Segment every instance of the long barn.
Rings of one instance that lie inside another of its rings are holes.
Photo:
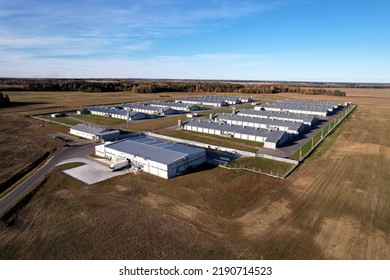
[[[298,134],[305,130],[305,126],[302,122],[288,121],[284,120],[268,119],[263,119],[251,117],[241,116],[233,114],[215,114],[215,120],[224,122],[228,124],[258,128],[286,131],[287,133],[294,134]]]
[[[191,131],[211,134],[236,138],[264,143],[264,147],[267,148],[275,149],[281,146],[289,140],[289,136],[287,132],[276,130],[271,130],[260,128],[248,127],[215,122],[203,120],[197,119],[199,120],[190,120],[182,124],[183,129]]]

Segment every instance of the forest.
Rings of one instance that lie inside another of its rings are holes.
[[[134,93],[151,93],[176,92],[235,93],[260,94],[269,94],[290,92],[311,95],[345,96],[345,93],[337,89],[327,88],[311,88],[307,83],[302,87],[297,84],[287,83],[256,83],[213,81],[178,81],[156,80],[91,80],[69,79],[0,79],[0,90],[7,91],[69,91],[92,92],[109,92],[128,91]]]

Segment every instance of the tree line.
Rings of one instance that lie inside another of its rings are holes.
[[[260,94],[289,93],[287,92],[315,95],[345,96],[345,92],[335,89],[313,88],[302,87],[292,84],[265,84],[228,82],[206,81],[169,81],[121,80],[95,81],[81,80],[27,79],[19,79],[6,83],[3,81],[0,89],[7,90],[45,91],[69,91],[92,92],[108,92],[129,91],[133,93],[151,93],[174,92],[201,92],[210,93],[214,92],[223,93],[237,93]]]
[[[7,106],[11,104],[11,102],[9,96],[7,94],[5,95],[4,96],[2,92],[0,92],[0,106]]]

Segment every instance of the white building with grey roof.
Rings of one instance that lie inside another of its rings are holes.
[[[306,114],[320,116],[324,117],[329,115],[339,108],[339,104],[332,102],[319,102],[313,101],[291,100],[285,100],[281,101],[278,101],[271,104],[263,104],[255,107],[255,110],[261,110],[281,112],[285,112],[301,114]]]
[[[126,103],[121,106],[126,110],[128,110],[153,115],[170,115],[175,114],[178,112],[177,111],[169,107],[161,106],[151,106],[143,104]]]
[[[107,117],[109,117],[126,120],[137,120],[149,118],[152,116],[144,113],[131,111],[122,109],[114,108],[109,108],[97,106],[93,106],[88,109],[91,114],[96,115]]]
[[[217,121],[224,122],[228,124],[258,128],[286,131],[287,133],[294,134],[298,134],[305,130],[305,125],[301,122],[272,119],[264,118],[266,119],[257,118],[253,117],[241,116],[233,114],[218,114],[213,117]]]
[[[113,162],[125,160],[129,162],[130,168],[136,169],[167,179],[180,175],[186,172],[189,168],[193,168],[205,162],[206,162],[206,151],[200,148],[196,148],[148,137],[138,137],[136,138],[130,138],[107,144],[96,146],[95,151],[96,155],[112,160]]]
[[[241,109],[234,112],[239,116],[252,117],[254,118],[267,119],[283,120],[288,121],[302,122],[306,125],[311,126],[316,123],[318,122],[318,118],[314,116],[310,115],[281,112],[263,111],[247,109]]]
[[[107,129],[87,124],[78,124],[72,127],[71,126],[69,133],[76,136],[87,139],[100,142],[111,141],[118,139],[120,134],[120,131],[115,129]]]
[[[273,149],[277,148],[281,146],[288,141],[289,137],[288,133],[284,131],[266,129],[235,125],[204,120],[199,119],[195,120],[191,119],[191,120],[184,122],[181,127],[186,130],[203,133],[213,134],[215,135],[224,136],[247,140],[252,141],[260,142],[264,143],[264,147]]]
[[[231,105],[234,105],[242,103],[251,102],[253,98],[247,97],[226,96],[218,95],[214,95],[210,96],[202,96],[190,98],[184,98],[176,100],[175,101],[176,103],[191,104],[199,104],[203,106],[208,106],[219,107]]]
[[[178,111],[183,112],[195,111],[200,110],[200,107],[198,105],[194,104],[189,104],[170,102],[152,101],[150,102],[148,102],[147,105],[154,107],[166,107],[171,108]]]

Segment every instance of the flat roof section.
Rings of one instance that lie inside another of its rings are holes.
[[[197,154],[205,152],[203,149],[191,147],[183,145],[147,137],[141,137],[137,138],[132,138],[126,139],[113,143],[109,144],[104,147],[110,148],[121,152],[134,155],[145,159],[149,159],[156,162],[168,165],[186,157],[193,154]]]
[[[90,134],[94,135],[98,135],[100,133],[104,132],[106,129],[90,125],[86,124],[78,124],[72,127],[71,128],[71,129],[79,131]]]

